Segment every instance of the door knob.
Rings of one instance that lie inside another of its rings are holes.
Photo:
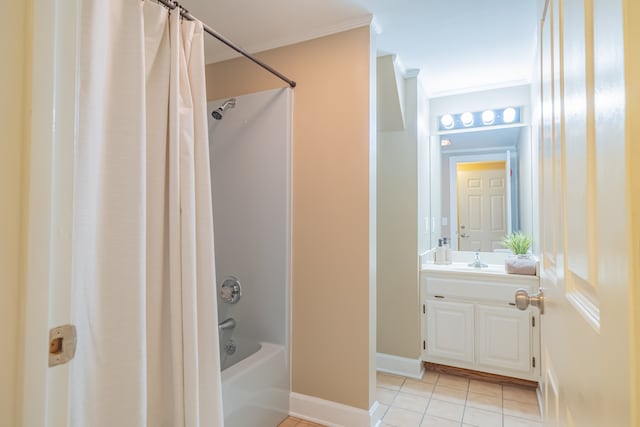
[[[525,310],[531,305],[539,308],[540,314],[544,314],[544,294],[542,288],[538,293],[534,295],[530,295],[526,289],[518,289],[515,293],[515,303],[517,308],[521,310]]]

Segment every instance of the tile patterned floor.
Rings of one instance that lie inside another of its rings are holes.
[[[429,371],[419,380],[378,372],[376,398],[380,405],[378,410],[382,418],[381,427],[543,427],[535,390],[513,386],[504,386],[497,384]],[[321,425],[290,417],[281,423],[278,427],[323,427]]]
[[[303,420],[297,418],[291,417],[289,417],[286,419],[277,426],[280,427],[324,427],[322,425]]]
[[[511,386],[507,386],[445,374],[426,372],[420,380],[412,379],[379,372],[377,376],[377,399],[380,404],[379,413],[383,415],[382,427],[539,427],[543,427],[535,390]]]

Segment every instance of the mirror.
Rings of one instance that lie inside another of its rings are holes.
[[[438,245],[438,239],[446,237],[454,250],[490,252],[506,250],[501,243],[503,236],[517,230],[533,237],[533,157],[530,126],[519,125],[494,129],[477,129],[443,133],[431,137],[430,143],[431,187],[430,201],[431,219],[431,247]]]

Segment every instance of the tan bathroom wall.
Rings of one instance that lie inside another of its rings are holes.
[[[0,426],[12,427],[18,425],[17,417],[19,401],[17,397],[21,378],[18,374],[21,368],[19,349],[21,345],[20,333],[21,325],[20,317],[22,272],[21,272],[23,192],[23,158],[28,137],[27,105],[25,101],[29,96],[29,88],[26,83],[29,79],[31,44],[31,1],[17,1],[7,3],[0,15],[0,55],[2,62],[0,69],[0,281],[0,334],[3,344],[0,353]]]
[[[292,387],[294,392],[369,410],[370,403],[370,345],[375,338],[370,336],[369,316],[371,312],[369,245],[370,76],[370,28],[364,27],[260,53],[255,55],[299,83],[294,91],[293,143],[292,298]],[[245,58],[207,65],[207,96],[210,100],[234,96],[281,87],[285,84]]]
[[[417,77],[403,79],[404,91],[405,128],[402,130],[378,133],[377,222],[377,273],[377,352],[412,359],[420,358],[420,314],[418,248],[418,145],[418,104],[420,97]],[[385,100],[379,98],[379,104]]]

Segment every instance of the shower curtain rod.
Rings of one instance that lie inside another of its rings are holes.
[[[247,58],[287,83],[292,88],[296,88],[296,82],[288,78],[270,66],[256,58],[240,47],[236,45],[228,39],[223,36],[201,21],[204,31],[229,47]],[[178,2],[170,0],[157,0],[159,4],[164,6],[171,10],[178,8],[182,17],[190,21],[196,20],[196,18]]]

